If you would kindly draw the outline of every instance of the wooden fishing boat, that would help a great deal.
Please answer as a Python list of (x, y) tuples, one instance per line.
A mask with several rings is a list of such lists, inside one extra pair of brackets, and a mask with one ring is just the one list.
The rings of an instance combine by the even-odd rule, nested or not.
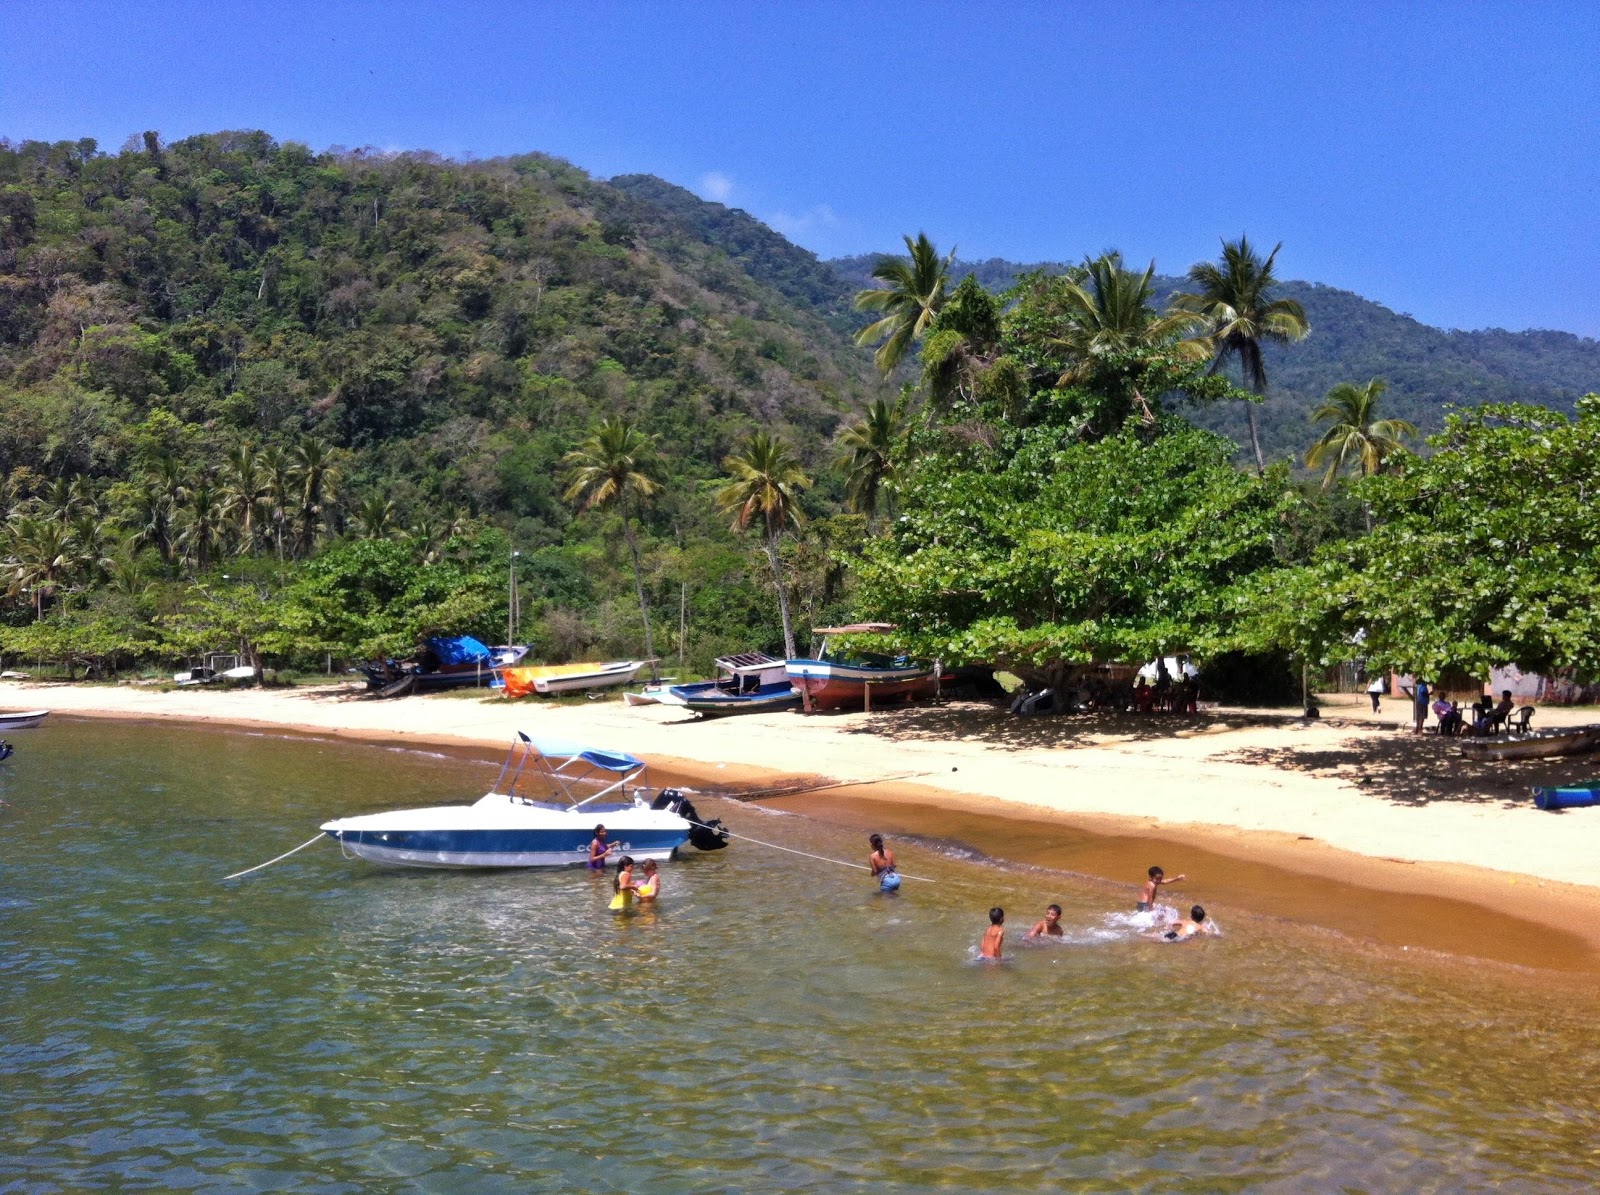
[(1589, 726), (1561, 728), (1520, 736), (1465, 738), (1460, 741), (1461, 750), (1466, 755), (1480, 759), (1499, 760), (1542, 758), (1590, 752), (1600, 746), (1600, 724)]
[(0, 731), (9, 731), (38, 727), (48, 715), (50, 710), (34, 710), (14, 713), (0, 713)]
[(589, 662), (555, 665), (525, 666), (505, 669), (503, 673), (506, 697), (523, 697), (532, 692), (547, 695), (628, 684), (647, 666), (648, 661), (629, 660), (609, 663)]
[(814, 629), (819, 639), (814, 658), (786, 660), (786, 677), (802, 695), (807, 709), (867, 708), (882, 701), (908, 701), (936, 695), (940, 686), (936, 666), (906, 658), (869, 653), (849, 654), (838, 651), (831, 642), (835, 636), (854, 634), (880, 634), (895, 630), (892, 624), (865, 623)]
[(790, 708), (800, 703), (801, 696), (787, 675), (787, 661), (774, 659), (760, 652), (748, 652), (720, 658), (716, 662), (718, 677), (711, 681), (673, 686), (668, 692), (682, 705), (703, 717), (714, 717)]

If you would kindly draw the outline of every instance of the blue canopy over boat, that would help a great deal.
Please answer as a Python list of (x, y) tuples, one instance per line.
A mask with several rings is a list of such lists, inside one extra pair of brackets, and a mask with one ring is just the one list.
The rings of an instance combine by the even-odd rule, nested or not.
[(441, 666), (447, 666), (476, 663), (488, 663), (492, 657), (489, 649), (478, 640), (470, 636), (439, 636), (426, 639), (426, 646), (438, 659)]
[(548, 759), (565, 763), (577, 758), (597, 768), (616, 773), (630, 772), (646, 766), (643, 761), (631, 755), (621, 752), (590, 748), (556, 739), (535, 738), (519, 731), (520, 738), (536, 752)]

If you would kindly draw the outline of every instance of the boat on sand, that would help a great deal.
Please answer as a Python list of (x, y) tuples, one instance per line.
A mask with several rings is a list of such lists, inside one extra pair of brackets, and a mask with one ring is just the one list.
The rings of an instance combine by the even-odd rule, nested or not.
[(1541, 758), (1590, 752), (1600, 746), (1600, 725), (1551, 729), (1521, 736), (1516, 735), (1464, 738), (1459, 741), (1463, 754), (1481, 759), (1497, 760)]
[(39, 726), (48, 715), (50, 710), (35, 710), (11, 713), (0, 713), (0, 732), (32, 728)]
[(680, 704), (703, 717), (713, 717), (790, 708), (800, 703), (801, 696), (787, 674), (787, 661), (774, 659), (760, 652), (746, 652), (716, 659), (718, 675), (714, 680), (670, 687), (669, 694)]
[(647, 666), (648, 661), (630, 660), (606, 663), (587, 662), (558, 665), (524, 666), (506, 669), (503, 674), (505, 695), (510, 698), (526, 696), (531, 692), (547, 695), (628, 684)]
[(390, 811), (331, 820), (320, 827), (349, 854), (377, 863), (433, 869), (513, 868), (585, 864), (596, 824), (605, 824), (616, 855), (627, 854), (638, 860), (671, 858), (686, 841), (705, 851), (726, 846), (726, 832), (718, 821), (705, 822), (680, 790), (650, 788), (644, 762), (629, 754), (527, 736), (519, 731), (494, 786), (473, 804)]
[(807, 709), (867, 708), (882, 701), (909, 701), (938, 694), (939, 684), (936, 665), (899, 657), (871, 653), (846, 653), (833, 646), (834, 637), (855, 634), (882, 634), (896, 629), (892, 624), (866, 623), (814, 629), (819, 639), (814, 658), (786, 660), (787, 678), (802, 695)]

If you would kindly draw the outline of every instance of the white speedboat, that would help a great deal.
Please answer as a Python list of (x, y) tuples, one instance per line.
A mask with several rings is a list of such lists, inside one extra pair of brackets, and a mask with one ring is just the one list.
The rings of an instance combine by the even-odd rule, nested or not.
[[(643, 781), (646, 765), (634, 756), (548, 740), (537, 740), (519, 732), (494, 787), (474, 804), (393, 811), (336, 819), (320, 827), (348, 853), (373, 862), (425, 868), (515, 868), (585, 864), (596, 826), (605, 825), (616, 856), (629, 855), (638, 861), (670, 858), (686, 841), (705, 851), (727, 845), (719, 821), (703, 822), (686, 797), (676, 789), (653, 790)], [(528, 787), (543, 786), (552, 799), (528, 794)]]
[(15, 713), (0, 713), (0, 732), (38, 727), (48, 715), (50, 710), (35, 710)]

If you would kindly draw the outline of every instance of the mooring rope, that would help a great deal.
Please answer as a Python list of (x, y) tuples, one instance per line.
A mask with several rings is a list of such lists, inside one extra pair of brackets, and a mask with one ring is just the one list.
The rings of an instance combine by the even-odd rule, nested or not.
[(264, 863), (243, 870), (224, 877), (221, 882), (232, 880), (262, 869), (279, 862), (321, 840), (325, 836), (320, 833), (318, 835), (294, 848)]
[[(907, 780), (945, 774), (943, 768), (866, 779), (843, 781), (830, 781), (819, 784), (796, 787), (776, 786), (765, 790), (710, 792), (706, 794), (730, 800), (745, 802), (812, 793), (839, 788), (894, 783)], [(953, 766), (950, 771), (956, 770)]]
[[(860, 870), (872, 871), (869, 866), (831, 858), (758, 840), (726, 830), (725, 827), (713, 827), (691, 820), (691, 824), (718, 833), (722, 833), (731, 838), (820, 861), (827, 862)], [(905, 879), (917, 880), (921, 882), (937, 882), (931, 878), (914, 876), (901, 872), (896, 868), (894, 873)]]

